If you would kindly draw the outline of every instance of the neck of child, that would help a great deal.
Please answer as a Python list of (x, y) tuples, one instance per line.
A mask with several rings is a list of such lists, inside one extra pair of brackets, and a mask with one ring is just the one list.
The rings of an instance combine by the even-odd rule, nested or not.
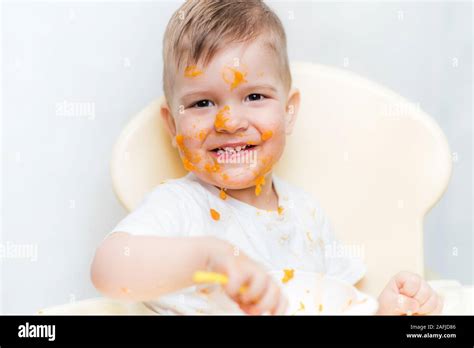
[(227, 189), (225, 192), (233, 198), (253, 206), (259, 209), (277, 211), (278, 209), (278, 196), (274, 187), (271, 172), (265, 178), (265, 184), (261, 186), (261, 191), (259, 195), (256, 195), (256, 190), (254, 186), (248, 188), (236, 190), (234, 189)]

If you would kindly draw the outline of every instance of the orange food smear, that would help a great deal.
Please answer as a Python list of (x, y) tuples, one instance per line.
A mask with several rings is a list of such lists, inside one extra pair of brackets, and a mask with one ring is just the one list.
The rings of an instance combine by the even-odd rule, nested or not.
[(202, 157), (198, 154), (197, 153), (194, 157), (192, 154), (186, 147), (184, 143), (184, 141), (185, 137), (181, 134), (177, 134), (175, 138), (178, 147), (183, 153), (182, 161), (185, 169), (189, 171), (192, 171), (196, 169), (193, 163), (199, 163)]
[(282, 206), (278, 206), (278, 209), (277, 210), (279, 215), (282, 215), (284, 211), (284, 208)]
[[(222, 74), (223, 78), (226, 83), (230, 84), (230, 89), (231, 91), (235, 88), (239, 86), (241, 84), (247, 82), (247, 80), (245, 80), (246, 73), (243, 73), (237, 69), (227, 67)], [(227, 70), (230, 70), (232, 77), (229, 79), (227, 75)]]
[(219, 171), (220, 169), (220, 167), (218, 163), (216, 163), (213, 165), (209, 164), (211, 163), (206, 163), (204, 169), (209, 173), (214, 173)]
[(291, 280), (294, 276), (294, 269), (283, 269), (284, 275), (281, 281), (283, 282), (281, 283), (286, 283)]
[(261, 194), (262, 186), (263, 185), (265, 184), (265, 177), (266, 176), (262, 175), (258, 177), (257, 177), (255, 181), (255, 192), (256, 196), (259, 196)]
[(303, 302), (300, 301), (300, 308), (299, 306), (298, 311), (304, 311), (305, 310), (305, 306)]
[(179, 135), (176, 135), (175, 139), (177, 144), (180, 149), (184, 149), (185, 145), (184, 147), (184, 136), (181, 134), (177, 134)]
[(204, 73), (201, 70), (197, 69), (197, 67), (193, 65), (194, 66), (189, 66), (185, 68), (184, 75), (186, 77), (188, 77), (193, 78), (198, 76)]
[(223, 190), (225, 189), (221, 189), (219, 195), (219, 197), (223, 200), (225, 200), (227, 197), (227, 195), (225, 191)]
[(265, 174), (271, 170), (271, 157), (270, 157), (266, 159), (264, 158), (262, 161), (263, 165), (264, 165), (263, 169), (256, 173), (257, 177), (255, 180), (255, 193), (258, 197), (261, 193), (262, 187), (265, 183)]
[(215, 210), (211, 208), (210, 211), (211, 217), (216, 221), (218, 221), (220, 218), (220, 213)]
[(207, 134), (208, 133), (204, 130), (202, 130), (198, 133), (198, 137), (201, 141), (204, 140)]
[(269, 139), (273, 136), (273, 132), (270, 130), (263, 132), (261, 136), (261, 140), (264, 141), (268, 140)]
[(225, 129), (226, 127), (226, 122), (228, 121), (228, 117), (225, 117), (225, 113), (229, 112), (230, 110), (230, 108), (227, 104), (223, 109), (219, 110), (217, 114), (216, 115), (214, 125), (216, 129)]
[(129, 288), (124, 287), (120, 289), (122, 293), (128, 294), (132, 292), (131, 291)]
[(223, 180), (226, 181), (228, 180), (228, 175), (225, 173), (223, 173), (222, 176)]
[(193, 171), (195, 169), (194, 165), (190, 162), (188, 158), (184, 157), (182, 159), (183, 164), (185, 169), (189, 171)]

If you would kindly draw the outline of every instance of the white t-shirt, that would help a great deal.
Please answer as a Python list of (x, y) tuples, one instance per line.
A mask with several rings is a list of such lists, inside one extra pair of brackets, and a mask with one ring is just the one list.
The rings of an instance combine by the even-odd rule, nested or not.
[[(329, 221), (321, 207), (310, 195), (272, 174), (273, 183), (279, 199), (280, 212), (261, 210), (228, 196), (224, 201), (219, 196), (219, 189), (202, 181), (191, 172), (184, 177), (167, 181), (159, 185), (145, 196), (141, 204), (118, 224), (110, 233), (121, 231), (134, 235), (149, 235), (177, 237), (210, 235), (226, 240), (271, 271), (287, 269), (295, 269), (323, 273), (354, 284), (364, 276), (366, 268), (360, 259), (327, 252), (327, 246), (336, 249), (340, 246), (334, 235)], [(220, 287), (199, 285), (184, 289), (145, 303), (149, 307), (159, 313), (166, 314), (220, 314), (241, 312), (237, 306), (226, 297)], [(220, 219), (216, 221), (211, 217), (210, 208), (220, 213)]]

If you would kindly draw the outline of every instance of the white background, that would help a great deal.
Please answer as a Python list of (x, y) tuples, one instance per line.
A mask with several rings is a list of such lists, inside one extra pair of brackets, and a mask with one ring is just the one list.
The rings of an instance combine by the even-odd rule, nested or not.
[[(98, 296), (90, 281), (89, 268), (96, 247), (105, 235), (126, 214), (112, 193), (109, 166), (112, 146), (120, 131), (133, 114), (162, 93), (162, 38), (167, 21), (180, 2), (19, 2), (3, 3), (2, 20), (2, 67), (3, 107), (2, 112), (2, 209), (1, 213), (2, 243), (31, 244), (37, 247), (37, 261), (4, 257), (0, 285), (3, 313), (32, 313), (43, 307)], [(347, 2), (270, 2), (284, 23), (288, 35), (290, 59), (317, 62), (346, 68), (389, 87), (416, 103), (435, 118), (446, 134), (456, 158), (453, 176), (447, 193), (429, 215), (425, 227), (426, 266), (443, 278), (457, 279), (464, 283), (473, 283), (472, 187), (472, 5), (468, 2)], [(94, 115), (63, 115), (56, 106), (65, 101), (94, 107)]]

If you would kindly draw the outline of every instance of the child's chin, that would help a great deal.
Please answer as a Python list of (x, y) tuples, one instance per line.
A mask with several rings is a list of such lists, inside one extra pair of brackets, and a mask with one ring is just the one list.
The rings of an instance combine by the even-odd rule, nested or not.
[(255, 182), (256, 178), (253, 168), (238, 167), (232, 168), (232, 167), (223, 168), (220, 174), (212, 176), (213, 184), (220, 187), (230, 189), (245, 189), (250, 187), (255, 186)]

